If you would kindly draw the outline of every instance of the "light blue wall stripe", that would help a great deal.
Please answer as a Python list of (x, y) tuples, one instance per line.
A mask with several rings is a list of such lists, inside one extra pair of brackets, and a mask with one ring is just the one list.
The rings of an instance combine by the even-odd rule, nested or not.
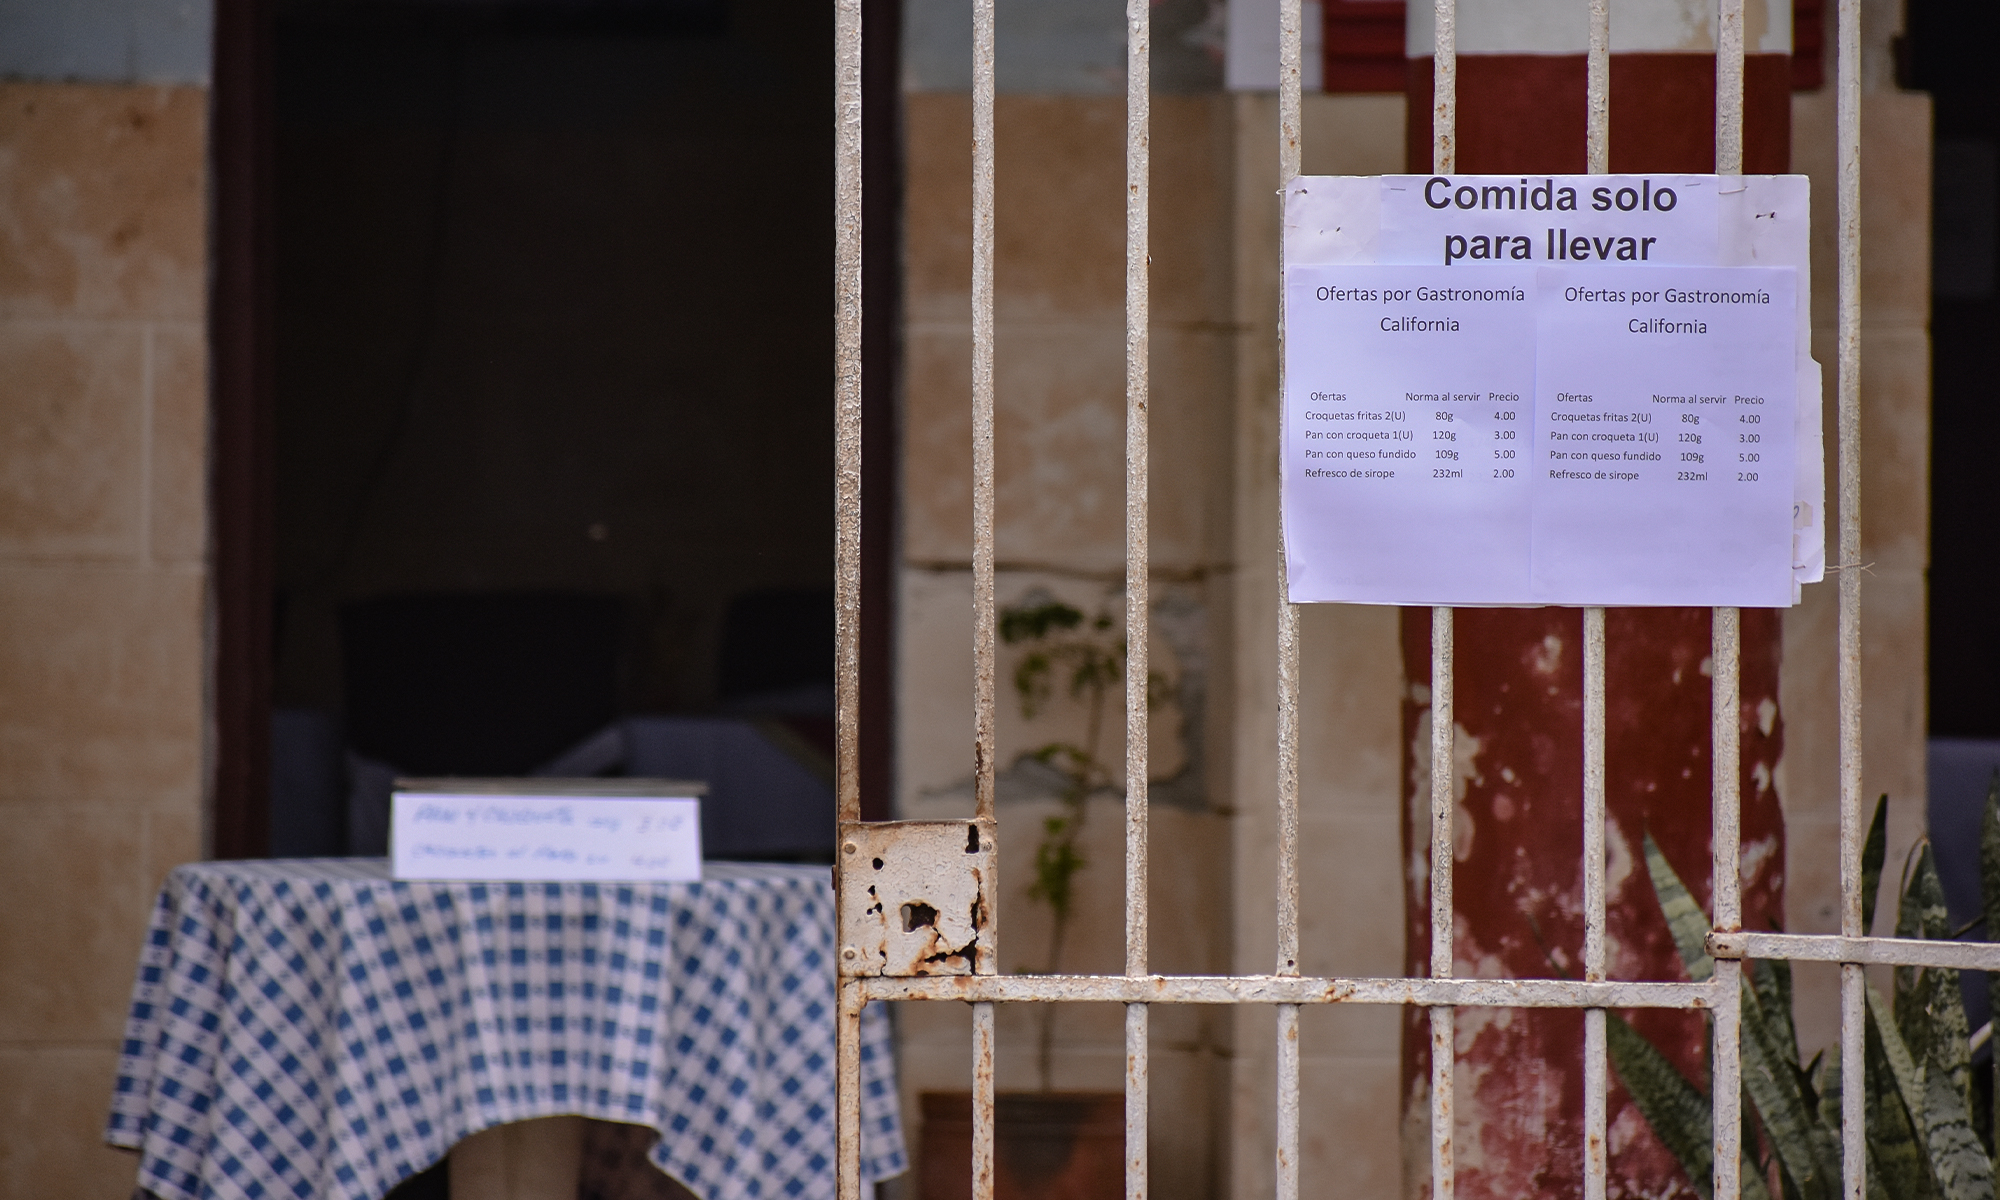
[(41, 81), (206, 84), (210, 79), (212, 0), (0, 0), (0, 78)]

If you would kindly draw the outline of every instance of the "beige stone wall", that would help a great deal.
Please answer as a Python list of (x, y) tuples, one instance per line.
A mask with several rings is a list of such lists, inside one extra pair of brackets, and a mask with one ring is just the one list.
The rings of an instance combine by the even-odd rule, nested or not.
[[(1931, 105), (1926, 95), (1896, 91), (1886, 72), (1864, 72), (1861, 168), (1861, 369), (1863, 786), (1864, 820), (1881, 794), (1891, 796), (1887, 881), (1893, 879), (1925, 824), (1926, 651), (1929, 536), (1930, 357), (1929, 322)], [(1831, 571), (1827, 582), (1806, 589), (1803, 603), (1785, 615), (1781, 706), (1786, 720), (1786, 746), (1778, 777), (1787, 830), (1787, 925), (1798, 932), (1838, 932), (1839, 760), (1836, 585)], [(1837, 397), (1837, 199), (1834, 95), (1831, 88), (1793, 100), (1793, 167), (1813, 180), (1813, 355), (1824, 367), (1829, 505), (1836, 505), (1838, 463), (1833, 434)], [(1837, 967), (1804, 965), (1798, 968), (1800, 1041), (1807, 1054), (1836, 1040), (1838, 1031)], [(1892, 928), (1896, 906), (1886, 898), (1878, 906), (1878, 932)], [(1830, 533), (1828, 564), (1837, 561), (1837, 534)]]
[[(1173, 682), (1173, 698), (1152, 715), (1152, 966), (1193, 973), (1226, 968), (1227, 856), (1227, 680), (1233, 324), (1230, 235), (1233, 113), (1225, 96), (1155, 97), (1153, 111), (1152, 531), (1154, 668)], [(1016, 603), (1037, 589), (1087, 611), (1123, 615), (1123, 98), (1002, 96), (997, 109), (997, 430), (999, 603)], [(914, 94), (907, 98), (908, 189), (905, 534), (900, 620), (899, 808), (905, 817), (950, 816), (971, 811), (970, 417), (970, 104), (963, 94)], [(1213, 1195), (1226, 1080), (1219, 1068), (1224, 1020), (1200, 1010), (1161, 1010), (1153, 1017), (1153, 1164), (1158, 1195)], [(1026, 722), (1008, 685), (1013, 657), (1003, 655), (1000, 705), (1002, 970), (1044, 967), (1048, 957), (1049, 915), (1025, 895), (1043, 817), (1056, 810), (1048, 778), (1017, 762), (1027, 750), (1055, 739), (1080, 740), (1086, 713), (1073, 702)], [(1065, 970), (1122, 971), (1122, 806), (1109, 792), (1090, 803), (1076, 927), (1060, 964)], [(969, 1023), (963, 1006), (900, 1006), (906, 1115), (916, 1119), (916, 1092), (969, 1086)], [(1110, 1007), (1065, 1010), (1056, 1023), (1055, 1087), (1117, 1090), (1122, 1084), (1122, 1017)], [(1010, 1008), (1000, 1015), (999, 1087), (1036, 1088), (1037, 1012)], [(1122, 694), (1112, 695), (1099, 758), (1122, 764)]]
[[(1233, 577), (1233, 856), (1232, 971), (1265, 973), (1275, 967), (1278, 392), (1275, 331), (1278, 298), (1277, 151), (1275, 98), (1235, 96), (1237, 218), (1234, 231), (1236, 328), (1234, 497), (1237, 570)], [(1401, 667), (1395, 608), (1317, 605), (1301, 609), (1300, 816), (1301, 971), (1308, 973), (1394, 977), (1401, 972), (1400, 737)], [(1314, 1197), (1394, 1196), (1399, 1186), (1398, 1024), (1393, 1009), (1308, 1009), (1301, 1019), (1302, 1177)], [(1265, 1009), (1234, 1013), (1229, 1167), (1220, 1194), (1252, 1198), (1272, 1194), (1276, 1115), (1275, 1016)], [(1399, 96), (1312, 95), (1305, 102), (1303, 165), (1308, 174), (1375, 174), (1401, 171), (1405, 105)]]
[(205, 88), (0, 84), (0, 822), (0, 1200), (129, 1196), (137, 1159), (101, 1144), (136, 953), (151, 899), (169, 866), (199, 856), (203, 765), (206, 384), (205, 307)]

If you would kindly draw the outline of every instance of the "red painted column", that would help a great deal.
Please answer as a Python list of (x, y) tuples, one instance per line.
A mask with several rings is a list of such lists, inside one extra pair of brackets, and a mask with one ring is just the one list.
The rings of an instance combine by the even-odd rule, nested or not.
[[(1456, 615), (1457, 812), (1454, 960), (1461, 976), (1582, 978), (1582, 622), (1576, 609), (1475, 609)], [(1607, 614), (1608, 964), (1613, 979), (1685, 979), (1654, 896), (1641, 849), (1648, 831), (1704, 905), (1710, 891), (1710, 613), (1700, 609), (1624, 609)], [(1582, 1013), (1461, 1009), (1457, 1015), (1457, 1188), (1466, 1200), (1582, 1194)], [(1457, 94), (1459, 167), (1464, 173), (1565, 173), (1585, 170), (1585, 62), (1583, 54), (1539, 51), (1492, 4), (1463, 0)], [(1614, 52), (1611, 77), (1611, 167), (1614, 172), (1711, 171), (1714, 163), (1714, 61), (1711, 53)], [(1747, 609), (1742, 620), (1743, 917), (1747, 928), (1771, 928), (1782, 915), (1784, 832), (1773, 776), (1783, 743), (1778, 701), (1781, 614)], [(1428, 974), (1429, 610), (1409, 609), (1402, 614), (1405, 702), (1406, 974)], [(1614, 1078), (1609, 1110), (1610, 1196), (1659, 1198), (1696, 1194)], [(1746, 170), (1784, 172), (1789, 164), (1789, 58), (1753, 52), (1746, 71)], [(1409, 1010), (1403, 1032), (1406, 1195), (1428, 1195), (1429, 1037), (1424, 1014)], [(1409, 61), (1408, 170), (1430, 171), (1431, 66), (1426, 5), (1412, 4), (1412, 27), (1423, 16), (1422, 53)], [(1705, 1088), (1704, 1021), (1692, 1013), (1624, 1014)], [(1520, 12), (1549, 7), (1543, 0), (1514, 0)]]

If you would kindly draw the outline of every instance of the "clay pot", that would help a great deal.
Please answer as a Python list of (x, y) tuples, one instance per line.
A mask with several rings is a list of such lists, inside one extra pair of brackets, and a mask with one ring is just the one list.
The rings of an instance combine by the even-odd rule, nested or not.
[[(1118, 1200), (1123, 1194), (1124, 1098), (1120, 1092), (1007, 1092), (996, 1095), (995, 1200)], [(926, 1092), (921, 1095), (922, 1118), (920, 1200), (967, 1200), (971, 1195), (972, 1108), (969, 1092)]]

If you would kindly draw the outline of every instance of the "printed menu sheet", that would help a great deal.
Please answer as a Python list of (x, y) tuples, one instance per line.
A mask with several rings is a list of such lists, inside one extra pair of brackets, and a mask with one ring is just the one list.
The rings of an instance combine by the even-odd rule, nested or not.
[[(1398, 218), (1390, 183), (1422, 197), (1425, 180), (1300, 180), (1347, 185), (1350, 215), (1366, 219), (1318, 231), (1323, 243), (1299, 255), (1295, 204), (1288, 205), (1282, 482), (1290, 598), (1294, 601), (1477, 605), (1790, 605), (1800, 583), (1820, 577), (1818, 372), (1803, 343), (1803, 203), (1789, 229), (1732, 231), (1714, 177), (1568, 177), (1639, 205), (1705, 210), (1696, 220), (1613, 226), (1570, 215), (1545, 235), (1455, 232)], [(1432, 196), (1476, 196), (1478, 180), (1429, 181)], [(1325, 234), (1352, 239), (1347, 253), (1328, 253)], [(1370, 257), (1416, 258), (1428, 244), (1430, 262), (1369, 262)], [(1378, 209), (1351, 202), (1375, 184)]]

